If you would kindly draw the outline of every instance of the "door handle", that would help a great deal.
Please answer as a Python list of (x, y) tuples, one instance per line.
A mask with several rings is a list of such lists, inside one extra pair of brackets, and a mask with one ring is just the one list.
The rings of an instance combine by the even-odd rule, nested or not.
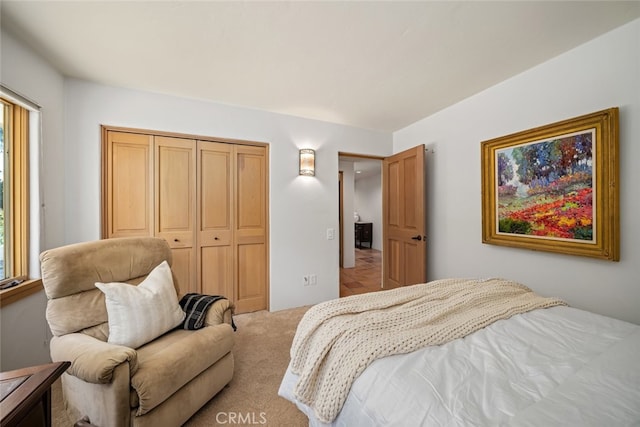
[(420, 235), (415, 236), (411, 237), (412, 240), (416, 240), (420, 241), (422, 240), (422, 236)]

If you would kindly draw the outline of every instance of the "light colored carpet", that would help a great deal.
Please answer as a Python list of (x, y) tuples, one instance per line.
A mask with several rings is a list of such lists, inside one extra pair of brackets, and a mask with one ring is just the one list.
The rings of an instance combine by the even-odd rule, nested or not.
[[(238, 328), (234, 347), (235, 367), (234, 377), (231, 382), (184, 425), (190, 427), (225, 425), (224, 426), (254, 425), (300, 427), (308, 425), (308, 419), (292, 404), (276, 394), (289, 361), (289, 350), (298, 323), (309, 306), (269, 313), (265, 311), (236, 315), (234, 319)], [(74, 425), (66, 415), (63, 407), (60, 384), (58, 380), (52, 388), (52, 409), (53, 427), (66, 427)]]

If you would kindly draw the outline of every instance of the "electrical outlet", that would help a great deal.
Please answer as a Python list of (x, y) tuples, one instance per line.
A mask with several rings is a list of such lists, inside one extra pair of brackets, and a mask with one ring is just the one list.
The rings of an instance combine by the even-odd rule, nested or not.
[(326, 239), (329, 240), (333, 240), (335, 237), (335, 229), (331, 228), (327, 228), (326, 233)]
[(317, 278), (316, 274), (312, 274), (308, 276), (309, 278), (309, 285), (313, 286), (317, 285)]

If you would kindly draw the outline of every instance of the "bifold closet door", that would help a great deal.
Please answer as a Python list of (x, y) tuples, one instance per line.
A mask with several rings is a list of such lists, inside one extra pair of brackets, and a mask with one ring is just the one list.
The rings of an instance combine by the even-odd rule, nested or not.
[(156, 135), (117, 129), (105, 129), (103, 135), (103, 234), (105, 238), (131, 236), (153, 236), (165, 238), (172, 251), (173, 261), (172, 268), (182, 294), (192, 292), (225, 296), (235, 303), (237, 313), (268, 309), (268, 147), (264, 145), (241, 144), (168, 135)]
[(199, 292), (196, 277), (195, 231), (196, 213), (196, 158), (195, 141), (187, 139), (155, 136), (154, 145), (155, 151), (154, 155), (155, 175), (154, 183), (155, 191), (155, 236), (164, 238), (171, 248), (173, 261), (172, 268), (178, 282), (181, 293)]
[(237, 312), (249, 312), (266, 309), (268, 305), (267, 286), (267, 226), (267, 164), (266, 151), (265, 147), (245, 146), (239, 145), (235, 148), (235, 195), (233, 228), (235, 258), (234, 265), (236, 278), (234, 294)]
[(233, 203), (233, 145), (203, 141), (198, 141), (197, 175), (198, 213), (198, 274), (203, 293), (211, 295), (221, 295), (233, 300), (233, 294), (234, 286), (232, 222), (234, 218), (232, 213)]
[(149, 135), (109, 131), (106, 136), (107, 142), (103, 150), (103, 169), (106, 173), (106, 177), (103, 181), (103, 211), (103, 236), (107, 238), (119, 237), (152, 236), (154, 232), (153, 173), (153, 137)]
[(199, 275), (203, 293), (226, 296), (236, 304), (236, 313), (267, 309), (267, 254), (266, 250), (267, 216), (267, 180), (266, 148), (198, 141), (198, 257)]

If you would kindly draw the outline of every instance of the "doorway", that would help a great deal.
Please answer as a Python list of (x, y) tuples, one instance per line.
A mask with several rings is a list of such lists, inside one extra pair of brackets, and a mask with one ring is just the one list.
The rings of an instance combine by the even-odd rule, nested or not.
[[(380, 281), (380, 289), (387, 289), (427, 282), (426, 260), (427, 247), (425, 207), (425, 146), (422, 144), (387, 157), (378, 157), (345, 153), (339, 152), (339, 169), (342, 173), (339, 178), (340, 186), (339, 210), (341, 215), (339, 235), (342, 246), (341, 257), (342, 268), (355, 268), (355, 251), (356, 241), (361, 250), (363, 240), (367, 239), (371, 249), (376, 248), (376, 235), (383, 240), (378, 245), (381, 252), (382, 264), (382, 277)], [(355, 176), (360, 168), (355, 165), (364, 159), (376, 160), (382, 167), (380, 176), (377, 180), (382, 188), (380, 201), (369, 214), (382, 213), (382, 220), (374, 221), (381, 224), (382, 231), (377, 233), (373, 227), (373, 221), (369, 223), (368, 232), (356, 229), (355, 225), (366, 221), (357, 210), (361, 205), (354, 202), (355, 197), (349, 197), (349, 192), (355, 193)], [(368, 292), (360, 288), (361, 293)]]
[(339, 153), (339, 224), (340, 258), (340, 297), (382, 290), (383, 271), (382, 208), (382, 157), (368, 156), (346, 153)]

